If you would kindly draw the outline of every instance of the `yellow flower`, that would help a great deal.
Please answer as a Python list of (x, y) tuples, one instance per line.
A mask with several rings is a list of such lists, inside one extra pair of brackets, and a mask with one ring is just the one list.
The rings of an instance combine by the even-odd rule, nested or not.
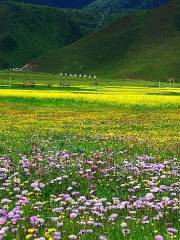
[(34, 194), (37, 196), (41, 195), (41, 193), (37, 192)]
[(33, 233), (35, 232), (35, 229), (33, 228), (29, 229), (28, 228), (28, 233), (32, 234)]
[(58, 219), (63, 220), (64, 218), (64, 216), (62, 215), (58, 217), (60, 218)]
[(27, 236), (26, 234), (26, 239), (29, 239), (33, 237), (33, 235), (32, 234), (28, 234)]
[(30, 196), (34, 193), (32, 192), (27, 193), (28, 196)]
[(49, 233), (47, 232), (46, 231), (44, 236), (46, 237), (44, 238), (48, 238), (49, 237)]
[(49, 228), (48, 231), (48, 233), (51, 233), (56, 231), (58, 229), (53, 228)]

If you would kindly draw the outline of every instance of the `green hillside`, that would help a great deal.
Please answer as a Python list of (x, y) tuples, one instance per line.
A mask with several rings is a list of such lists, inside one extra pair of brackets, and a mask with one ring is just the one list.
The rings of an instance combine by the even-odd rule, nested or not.
[(163, 4), (171, 0), (95, 0), (86, 7), (88, 9), (99, 11), (109, 10), (109, 12), (117, 12), (120, 10), (125, 9), (123, 10), (132, 9), (148, 9), (160, 7)]
[(175, 77), (178, 81), (180, 77), (180, 5), (177, 1), (173, 0), (164, 6), (158, 9), (142, 13), (134, 14), (121, 18), (118, 22), (114, 23), (100, 31), (61, 49), (57, 49), (35, 60), (31, 64), (35, 71), (54, 72), (62, 72), (96, 74), (107, 77), (155, 80), (161, 79), (166, 80), (170, 77)]
[(97, 16), (94, 14), (86, 11), (76, 10), (57, 9), (53, 8), (36, 6), (5, 1), (0, 1), (0, 68), (12, 66), (13, 67), (19, 67), (34, 59), (50, 50), (64, 46), (73, 42), (95, 30), (97, 25)]

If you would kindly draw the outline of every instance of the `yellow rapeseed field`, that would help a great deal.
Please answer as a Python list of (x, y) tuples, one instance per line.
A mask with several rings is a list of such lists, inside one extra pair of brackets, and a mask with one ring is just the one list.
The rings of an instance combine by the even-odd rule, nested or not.
[[(132, 88), (107, 88), (101, 89), (96, 92), (73, 92), (63, 91), (43, 90), (45, 91), (39, 90), (18, 90), (10, 89), (6, 90), (0, 89), (0, 97), (13, 97), (45, 99), (49, 99), (66, 100), (85, 101), (91, 103), (95, 102), (99, 103), (103, 103), (113, 105), (122, 105), (120, 104), (128, 105), (132, 105), (136, 104), (141, 105), (147, 105), (154, 106), (172, 104), (179, 104), (179, 96), (173, 96), (173, 93), (179, 93), (180, 95), (180, 91), (178, 88), (174, 89), (167, 88), (162, 90), (150, 88)], [(170, 91), (172, 95), (167, 95)]]
[(95, 137), (99, 136), (111, 138), (117, 138), (122, 139), (131, 146), (135, 145), (142, 146), (146, 145), (155, 149), (168, 149), (168, 151), (177, 151), (179, 139), (178, 125), (179, 119), (179, 96), (180, 90), (177, 88), (167, 88), (163, 89), (142, 87), (98, 87), (98, 90), (92, 87), (87, 89), (85, 88), (80, 91), (76, 91), (64, 89), (59, 90), (39, 90), (1, 89), (0, 92), (1, 99), (0, 104), (1, 108), (0, 113), (1, 117), (0, 122), (1, 127), (0, 134), (7, 137), (11, 142), (15, 139), (23, 139), (22, 135), (49, 135), (68, 134), (76, 136), (78, 135), (85, 136), (89, 135)]

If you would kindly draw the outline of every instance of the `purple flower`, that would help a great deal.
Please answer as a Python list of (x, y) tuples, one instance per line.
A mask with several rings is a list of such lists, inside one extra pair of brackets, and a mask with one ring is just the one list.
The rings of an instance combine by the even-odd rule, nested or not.
[(118, 215), (119, 214), (114, 213), (113, 215), (112, 213), (109, 219), (111, 221), (113, 221), (117, 219)]
[(30, 219), (31, 224), (35, 226), (40, 225), (41, 225), (45, 222), (44, 221), (43, 219), (36, 216), (32, 216)]
[(170, 234), (175, 235), (177, 232), (177, 230), (173, 228), (167, 228), (167, 230)]
[(106, 240), (108, 239), (104, 236), (100, 236), (99, 240)]
[(19, 221), (17, 220), (20, 220), (21, 216), (21, 211), (20, 207), (17, 207), (15, 208), (10, 212), (8, 214), (9, 219), (10, 218), (12, 223), (15, 224)]
[(74, 219), (78, 217), (78, 214), (74, 212), (72, 213), (70, 213), (70, 219)]
[(36, 181), (32, 183), (31, 182), (31, 186), (34, 190), (35, 191), (39, 191), (42, 189), (40, 188), (44, 188), (45, 185), (42, 183), (38, 183), (40, 182)]
[(25, 205), (29, 204), (29, 200), (25, 197), (24, 197), (17, 202), (19, 205)]
[(38, 181), (34, 181), (36, 182), (31, 183), (31, 187), (33, 188), (37, 188), (39, 185)]
[(2, 239), (3, 240), (5, 235), (6, 235), (9, 229), (9, 227), (4, 227), (0, 229), (0, 240)]
[(6, 199), (2, 199), (1, 202), (3, 204), (8, 204), (12, 202), (12, 200), (5, 198)]
[(156, 235), (155, 238), (155, 240), (163, 240), (164, 239), (163, 236), (159, 235)]
[(56, 240), (60, 240), (61, 238), (61, 233), (57, 231), (57, 232), (54, 233), (53, 239)]
[(7, 221), (5, 217), (0, 217), (0, 225), (4, 225), (6, 222)]
[(101, 223), (94, 223), (94, 226), (97, 227), (103, 227), (103, 224)]

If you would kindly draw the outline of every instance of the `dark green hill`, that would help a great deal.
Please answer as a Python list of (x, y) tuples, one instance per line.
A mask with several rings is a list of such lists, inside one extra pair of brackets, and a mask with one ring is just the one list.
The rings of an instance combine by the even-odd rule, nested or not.
[(0, 1), (0, 68), (9, 66), (18, 67), (45, 53), (50, 50), (62, 47), (75, 41), (95, 30), (97, 25), (97, 17), (95, 14), (79, 10), (71, 10), (50, 8), (10, 2), (6, 1)]
[(100, 31), (61, 49), (57, 49), (33, 61), (31, 64), (36, 71), (53, 72), (62, 72), (96, 74), (107, 77), (144, 79), (151, 80), (156, 80), (160, 79), (165, 80), (173, 76), (180, 80), (180, 6), (179, 1), (173, 0), (164, 6), (158, 9), (142, 13), (134, 14), (121, 18), (118, 22), (114, 23)]
[(117, 12), (123, 9), (142, 9), (157, 8), (171, 0), (97, 0), (95, 1), (94, 1), (87, 6), (88, 9), (100, 11), (109, 10), (109, 12)]
[(93, 1), (95, 0), (10, 0), (13, 1), (27, 3), (35, 4), (40, 5), (44, 5), (53, 7), (64, 8), (81, 8), (87, 5)]

